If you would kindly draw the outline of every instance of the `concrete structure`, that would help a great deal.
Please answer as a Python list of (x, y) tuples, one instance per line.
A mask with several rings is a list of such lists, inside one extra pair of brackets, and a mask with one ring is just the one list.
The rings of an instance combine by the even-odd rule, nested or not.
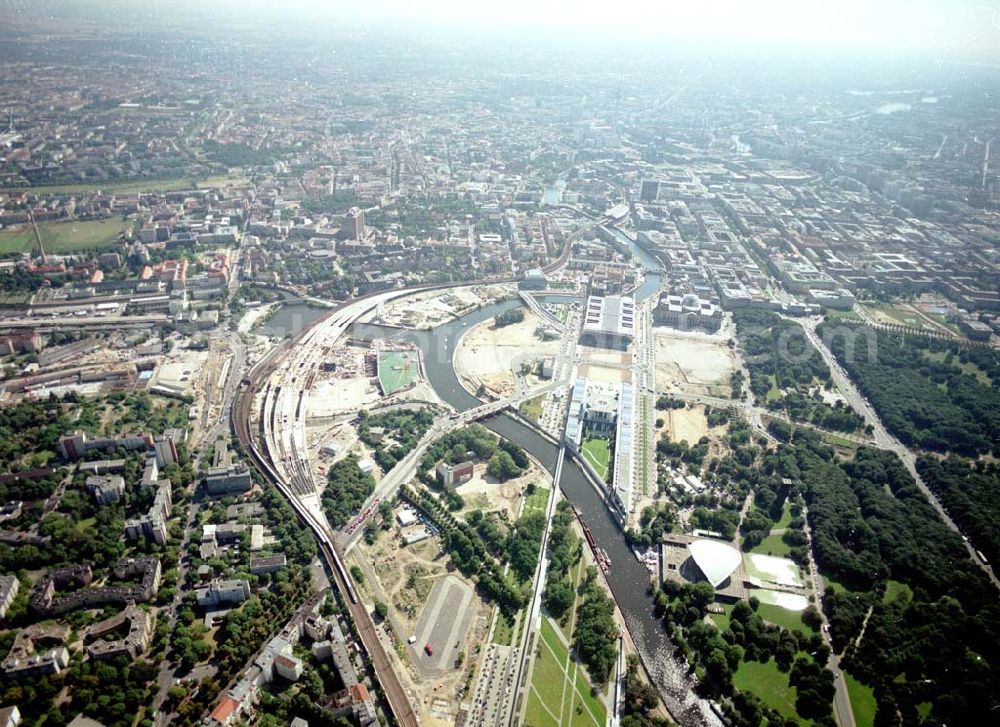
[[(169, 538), (167, 524), (172, 508), (171, 483), (169, 479), (155, 481), (156, 492), (153, 503), (149, 510), (142, 516), (130, 519), (126, 522), (124, 527), (125, 537), (130, 540), (136, 540), (142, 538), (152, 540), (158, 544), (164, 544)], [(151, 461), (155, 464), (155, 459), (151, 458)], [(146, 478), (144, 474), (144, 483)]]
[[(154, 631), (155, 617), (151, 614), (133, 604), (129, 604), (124, 611), (110, 618), (92, 625), (83, 634), (84, 643), (88, 643), (87, 651), (91, 658), (99, 660), (108, 660), (124, 655), (134, 660), (148, 649)], [(128, 632), (119, 638), (110, 640), (102, 639), (105, 635), (120, 631), (125, 626)]]
[(342, 218), (341, 232), (340, 234), (344, 239), (361, 241), (365, 239), (366, 233), (364, 217), (364, 211), (356, 207), (352, 207)]
[[(134, 559), (122, 559), (115, 564), (114, 575), (117, 580), (139, 581), (139, 585), (129, 586), (111, 585), (87, 589), (93, 578), (90, 565), (53, 569), (40, 579), (33, 587), (29, 603), (32, 609), (43, 616), (54, 616), (84, 607), (98, 607), (110, 604), (124, 604), (147, 601), (154, 597), (159, 589), (161, 577), (160, 559), (152, 557)], [(71, 586), (77, 589), (59, 596), (56, 589)]]
[(21, 717), (19, 709), (16, 705), (11, 706), (0, 709), (0, 727), (17, 727), (21, 721)]
[(615, 436), (614, 461), (612, 465), (612, 489), (616, 505), (623, 514), (628, 513), (631, 508), (634, 478), (634, 444), (636, 423), (635, 412), (636, 398), (634, 388), (631, 383), (622, 383), (618, 403)]
[(116, 503), (123, 497), (125, 486), (124, 480), (120, 475), (106, 476), (95, 475), (87, 477), (85, 482), (85, 486), (92, 496), (98, 505), (106, 505)]
[(251, 574), (259, 575), (276, 572), (286, 565), (286, 556), (283, 554), (250, 559), (249, 567)]
[(155, 438), (153, 443), (157, 463), (159, 467), (164, 467), (178, 463), (178, 457), (175, 443), (173, 439), (162, 435)]
[(240, 604), (250, 597), (250, 589), (249, 582), (244, 579), (232, 579), (228, 580), (215, 580), (206, 587), (197, 589), (196, 598), (198, 605), (205, 608), (210, 608), (227, 604)]
[(290, 654), (279, 654), (274, 657), (273, 663), (275, 672), (280, 676), (290, 681), (297, 681), (301, 676), (303, 669), (303, 665), (300, 659)]
[(34, 624), (17, 632), (9, 653), (0, 666), (8, 677), (17, 678), (32, 676), (41, 676), (60, 672), (69, 665), (69, 653), (64, 645), (71, 634), (69, 625), (50, 624), (46, 625)]
[(580, 343), (586, 346), (624, 350), (632, 341), (634, 334), (635, 311), (633, 299), (629, 296), (612, 295), (602, 296), (590, 295), (588, 299), (584, 315), (584, 320)]
[(446, 462), (441, 462), (436, 469), (436, 475), (438, 482), (445, 487), (452, 488), (467, 481), (472, 478), (474, 470), (473, 462), (469, 461), (457, 463), (453, 465)]
[(664, 325), (678, 328), (682, 330), (701, 329), (712, 331), (716, 331), (720, 328), (722, 321), (722, 312), (719, 307), (693, 293), (689, 293), (683, 296), (664, 294), (660, 296), (659, 301), (653, 312), (654, 321), (659, 325)]
[(248, 491), (252, 486), (252, 478), (248, 467), (243, 462), (222, 468), (210, 468), (207, 472), (204, 480), (207, 492), (211, 495), (221, 495)]
[(20, 582), (16, 575), (4, 575), (0, 577), (0, 620), (4, 617), (15, 599), (20, 587)]
[(742, 557), (739, 551), (727, 542), (697, 536), (666, 534), (661, 544), (660, 553), (661, 580), (682, 583), (695, 583), (706, 580), (715, 589), (717, 601), (732, 602), (747, 598), (745, 583), (747, 577), (742, 565)]

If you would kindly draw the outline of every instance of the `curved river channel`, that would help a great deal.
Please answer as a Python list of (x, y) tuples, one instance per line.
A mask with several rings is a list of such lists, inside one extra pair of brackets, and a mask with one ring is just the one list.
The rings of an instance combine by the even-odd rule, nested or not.
[[(608, 553), (613, 564), (607, 579), (636, 644), (673, 717), (684, 725), (720, 724), (704, 701), (696, 698), (692, 691), (693, 685), (683, 666), (671, 656), (672, 646), (659, 620), (654, 617), (647, 570), (636, 558), (603, 500), (572, 458), (566, 457), (561, 474), (560, 489), (587, 522), (598, 545)], [(501, 312), (521, 305), (520, 300), (509, 300), (484, 307), (431, 331), (416, 331), (359, 323), (350, 328), (350, 336), (360, 338), (382, 338), (413, 343), (421, 348), (427, 379), (441, 399), (460, 411), (472, 408), (482, 403), (463, 388), (456, 375), (452, 363), (456, 346), (467, 330)], [(550, 473), (554, 472), (559, 448), (531, 429), (507, 416), (496, 416), (482, 422), (491, 430), (529, 451)], [(647, 271), (645, 280), (635, 292), (637, 302), (655, 294), (660, 288), (659, 266), (650, 256), (622, 234), (622, 242), (631, 248), (635, 257)]]

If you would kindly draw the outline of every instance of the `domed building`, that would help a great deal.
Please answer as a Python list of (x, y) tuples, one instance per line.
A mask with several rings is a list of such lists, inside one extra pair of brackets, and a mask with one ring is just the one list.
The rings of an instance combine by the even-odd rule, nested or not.
[(665, 535), (661, 548), (661, 580), (688, 583), (708, 582), (716, 590), (716, 599), (725, 602), (733, 602), (747, 597), (742, 553), (736, 548), (724, 540), (698, 536), (669, 534)]

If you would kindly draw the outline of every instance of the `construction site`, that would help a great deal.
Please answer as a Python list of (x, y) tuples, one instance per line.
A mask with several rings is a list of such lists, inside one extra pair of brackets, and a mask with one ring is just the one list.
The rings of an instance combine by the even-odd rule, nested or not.
[(454, 320), (477, 309), (496, 302), (515, 297), (516, 291), (513, 285), (498, 284), (494, 285), (479, 285), (457, 288), (444, 291), (430, 291), (385, 303), (361, 320), (402, 328), (420, 330), (429, 330)]
[(728, 398), (730, 390), (730, 378), (738, 367), (737, 353), (730, 346), (734, 334), (732, 320), (727, 316), (719, 332), (710, 334), (699, 331), (682, 331), (671, 328), (654, 328), (656, 371), (656, 388), (659, 393), (687, 393), (715, 397)]
[(560, 340), (545, 335), (546, 328), (540, 317), (527, 310), (521, 322), (498, 327), (492, 318), (471, 328), (464, 336), (455, 351), (454, 362), (456, 373), (467, 390), (474, 392), (481, 390), (495, 398), (503, 398), (513, 394), (519, 384), (530, 386), (538, 382), (537, 374), (545, 358), (554, 357), (560, 349)]

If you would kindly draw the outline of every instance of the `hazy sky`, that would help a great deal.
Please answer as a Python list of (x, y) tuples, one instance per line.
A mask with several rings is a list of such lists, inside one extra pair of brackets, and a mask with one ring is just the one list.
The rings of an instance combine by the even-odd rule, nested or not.
[(427, 22), (443, 30), (461, 28), (527, 33), (533, 36), (578, 36), (597, 32), (619, 39), (653, 40), (657, 39), (751, 46), (855, 51), (914, 50), (952, 55), (1000, 56), (1000, 0), (493, 0), (285, 0), (279, 4), (257, 0), (223, 0), (239, 7), (277, 5), (288, 12), (301, 11), (418, 28)]

